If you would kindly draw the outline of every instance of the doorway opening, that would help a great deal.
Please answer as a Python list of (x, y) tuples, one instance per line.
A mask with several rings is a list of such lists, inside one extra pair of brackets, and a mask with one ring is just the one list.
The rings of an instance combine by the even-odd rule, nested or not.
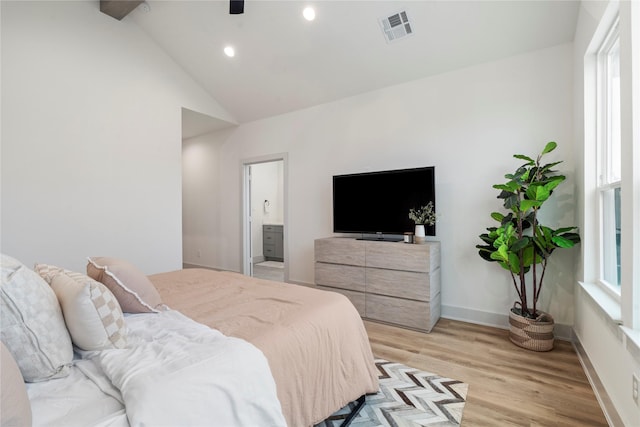
[(243, 273), (255, 277), (272, 280), (286, 282), (288, 278), (287, 211), (287, 174), (286, 153), (254, 159), (243, 160), (243, 195)]

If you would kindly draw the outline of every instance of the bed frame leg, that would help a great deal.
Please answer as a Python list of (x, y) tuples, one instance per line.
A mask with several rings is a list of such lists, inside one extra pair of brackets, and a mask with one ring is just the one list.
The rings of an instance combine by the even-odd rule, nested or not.
[(356, 400), (357, 403), (355, 407), (343, 422), (340, 427), (348, 427), (352, 421), (358, 414), (366, 402), (366, 395), (363, 394), (363, 395)]

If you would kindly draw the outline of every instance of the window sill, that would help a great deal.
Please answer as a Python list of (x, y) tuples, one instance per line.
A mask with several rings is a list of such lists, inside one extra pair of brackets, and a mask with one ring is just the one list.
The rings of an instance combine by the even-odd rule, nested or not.
[(621, 304), (599, 286), (595, 284), (579, 282), (580, 285), (585, 292), (590, 296), (592, 300), (608, 318), (613, 323), (616, 325), (622, 325)]

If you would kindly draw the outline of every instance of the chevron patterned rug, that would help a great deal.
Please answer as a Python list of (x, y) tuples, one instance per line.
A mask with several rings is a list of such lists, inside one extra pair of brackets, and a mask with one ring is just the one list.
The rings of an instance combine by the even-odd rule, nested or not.
[[(421, 426), (440, 427), (459, 426), (462, 419), (462, 414), (469, 385), (449, 378), (441, 377), (435, 374), (423, 371), (398, 363), (377, 359), (376, 364), (380, 372), (379, 376), (380, 390), (377, 394), (366, 396), (366, 404), (352, 421), (349, 426), (358, 427), (408, 427)], [(342, 424), (357, 402), (352, 402), (315, 427), (337, 427)]]

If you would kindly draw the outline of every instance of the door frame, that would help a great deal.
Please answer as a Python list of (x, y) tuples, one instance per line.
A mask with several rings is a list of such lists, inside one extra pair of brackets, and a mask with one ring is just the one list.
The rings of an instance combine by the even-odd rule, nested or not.
[(242, 214), (241, 228), (242, 242), (241, 252), (242, 266), (242, 273), (249, 276), (253, 276), (253, 271), (251, 247), (252, 243), (251, 226), (251, 217), (250, 169), (251, 165), (281, 161), (283, 162), (283, 241), (284, 263), (284, 281), (289, 282), (289, 272), (288, 215), (289, 210), (288, 201), (288, 153), (276, 153), (268, 155), (243, 159), (241, 162), (242, 196), (241, 202), (242, 204), (241, 210)]

